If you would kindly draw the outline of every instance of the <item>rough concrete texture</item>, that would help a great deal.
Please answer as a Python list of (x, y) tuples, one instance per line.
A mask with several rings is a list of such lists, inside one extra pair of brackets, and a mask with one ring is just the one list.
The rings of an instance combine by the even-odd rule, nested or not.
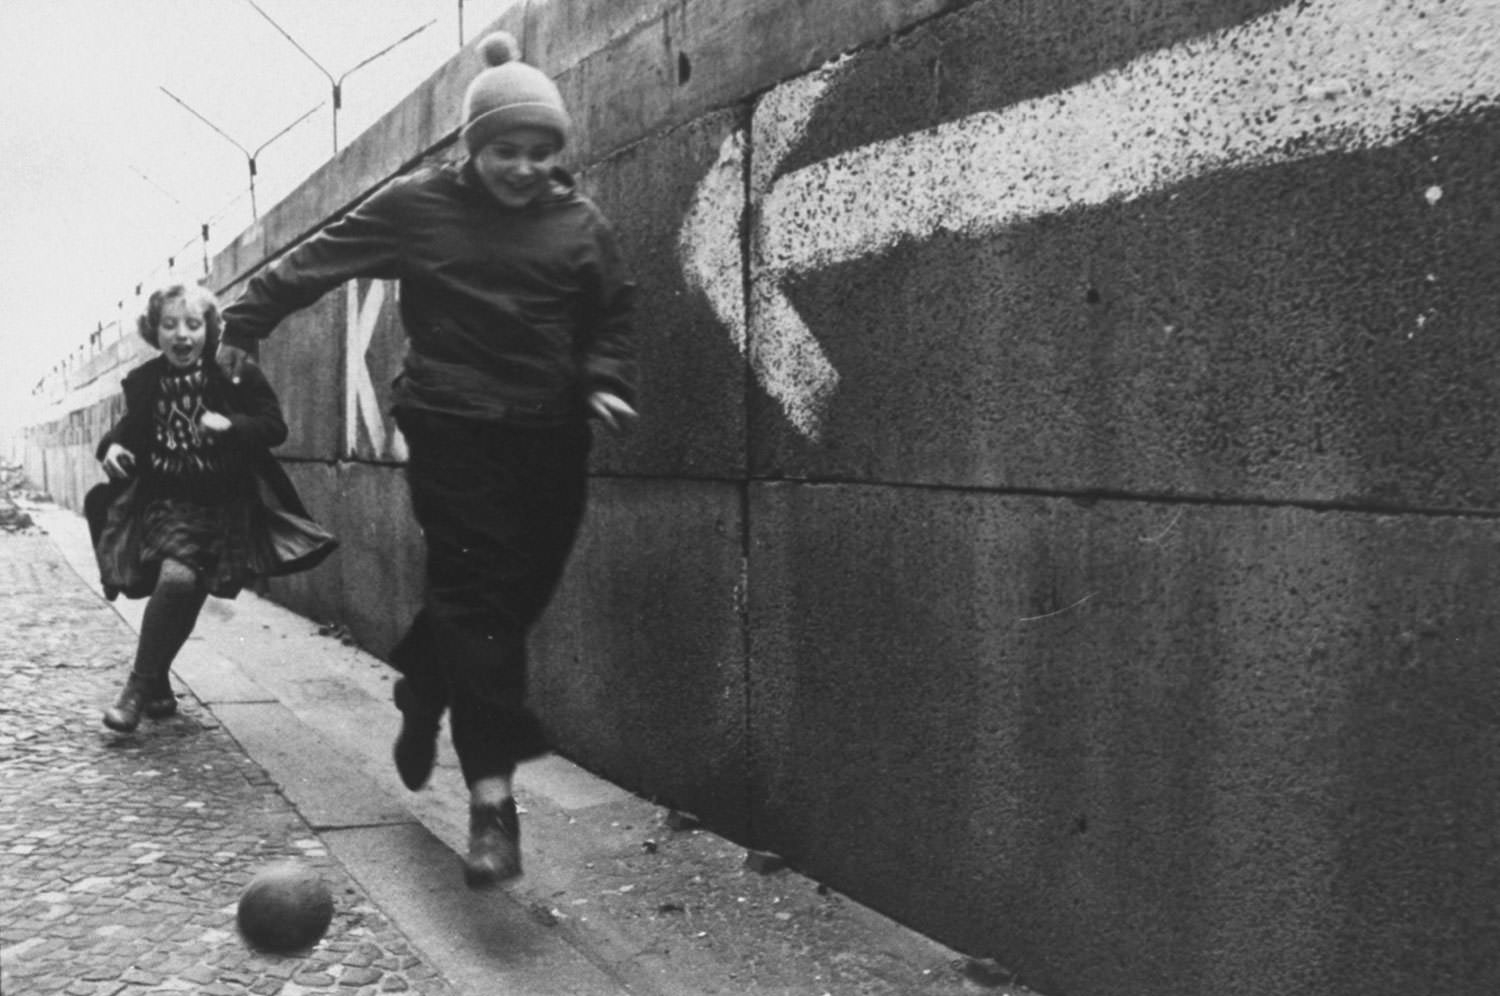
[[(654, 131), (669, 130), (820, 65), (859, 45), (875, 43), (947, 8), (963, 5), (961, 0), (827, 0), (811, 6), (802, 0), (767, 0), (749, 5), (736, 0), (709, 0), (689, 5), (661, 0), (617, 11), (616, 5), (556, 4), (534, 7), (532, 37), (544, 36), (537, 49), (578, 59), (566, 68), (551, 67), (578, 126), (577, 148), (591, 159), (604, 157)], [(598, 38), (603, 43), (579, 57), (573, 38)]]
[(420, 605), (423, 592), (425, 546), (412, 514), (403, 470), (389, 466), (352, 463), (339, 466), (339, 511), (334, 528), (340, 538), (339, 563), (342, 606), (340, 618), (361, 645), (377, 654), (386, 655), (405, 631)]
[[(1010, 487), (1223, 495), (1449, 506), (1493, 503), (1494, 472), (1468, 442), (1496, 429), (1475, 369), (1489, 348), (1483, 317), (1494, 308), (1496, 226), (1463, 206), (1493, 198), (1494, 115), (1457, 116), (1390, 145), (1264, 168), (1232, 168), (1138, 197), (1123, 183), (1120, 201), (1023, 218), (984, 237), (944, 236), (869, 246), (839, 264), (790, 274), (790, 298), (840, 375), (818, 446), (804, 447), (773, 406), (756, 421), (760, 467), (794, 474)], [(783, 170), (790, 173), (923, 123), (974, 121), (985, 109), (1050, 91), (1143, 52), (1179, 69), (1183, 101), (1193, 95), (1195, 55), (1152, 52), (1172, 35), (1226, 25), (1223, 11), (1208, 23), (1178, 14), (1143, 35), (1106, 16), (1081, 21), (1061, 39), (1028, 22), (1015, 4), (981, 4), (839, 68)], [(929, 140), (931, 183), (955, 187), (954, 200), (984, 200), (985, 189), (963, 187), (979, 157), (1005, 151), (971, 135), (967, 142)], [(785, 218), (810, 227), (797, 239), (834, 241), (847, 212)], [(871, 172), (859, 178), (902, 198), (909, 181)], [(892, 121), (893, 96), (902, 89), (921, 93)], [(1052, 127), (1070, 126), (1062, 110), (1042, 103), (1029, 116), (1057, 115)], [(1024, 214), (1045, 192), (1015, 195)], [(751, 335), (777, 336), (780, 325), (766, 320)], [(1234, 28), (1252, 39), (1260, 29), (1251, 21)], [(1051, 181), (1042, 165), (1032, 183)]]
[(743, 519), (739, 487), (727, 484), (595, 479), (590, 509), (563, 585), (532, 640), (532, 695), (564, 752), (592, 770), (670, 806), (690, 809), (728, 835), (744, 840), (748, 830), (742, 541)]
[[(598, 433), (592, 465), (596, 472), (740, 479), (745, 475), (745, 370), (740, 346), (716, 323), (707, 303), (686, 287), (677, 235), (701, 177), (714, 161), (720, 146), (734, 129), (743, 127), (740, 113), (726, 112), (703, 117), (691, 125), (637, 145), (584, 174), (583, 183), (619, 232), (622, 251), (638, 284), (640, 308), (640, 408), (643, 417), (637, 430), (622, 440)], [(727, 256), (737, 292), (741, 259), (738, 224), (712, 234), (717, 258)]]
[(1477, 936), (1494, 937), (1500, 867), (1492, 846), (1500, 688), (1491, 668), (1500, 529), (1492, 519), (1329, 514), (1301, 510), (968, 495), (921, 490), (779, 484), (752, 490), (751, 727), (759, 840), (812, 874), (967, 950), (994, 953), (1044, 990), (1167, 994), (1397, 991), (1480, 993), (1500, 983), (1499, 965), (1475, 959)]
[(343, 453), (345, 433), (345, 356), (346, 322), (345, 295), (342, 290), (322, 296), (315, 304), (286, 318), (278, 327), (276, 334), (258, 344), (258, 358), (278, 395), (289, 430), (288, 438), (276, 451), (281, 458), (321, 460), (333, 460)]
[[(608, 5), (580, 4), (559, 4), (546, 8), (534, 6), (523, 9), (518, 38), (525, 39), (525, 58), (533, 64), (546, 67), (554, 75), (564, 72), (579, 62), (607, 47), (612, 40), (626, 37), (644, 29), (662, 15), (662, 4), (657, 0), (618, 0)], [(516, 24), (502, 17), (501, 24)]]

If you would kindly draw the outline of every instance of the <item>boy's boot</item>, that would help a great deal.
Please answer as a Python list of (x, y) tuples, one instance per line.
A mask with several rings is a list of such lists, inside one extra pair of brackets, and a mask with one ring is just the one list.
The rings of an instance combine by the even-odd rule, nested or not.
[(507, 798), (497, 805), (470, 805), (470, 839), (468, 852), (463, 861), (466, 883), (471, 888), (485, 888), (519, 876), (522, 872), (519, 844), (520, 831), (516, 805), (513, 798)]
[(142, 711), (146, 717), (155, 720), (169, 718), (178, 712), (178, 701), (168, 675), (164, 673), (152, 677)]
[(132, 671), (115, 704), (104, 712), (103, 717), (104, 725), (118, 732), (128, 733), (134, 731), (139, 723), (143, 707), (149, 693), (150, 677)]
[(434, 766), (442, 709), (433, 707), (419, 699), (405, 677), (397, 679), (394, 688), (394, 702), (402, 714), (402, 727), (394, 744), (393, 755), (398, 772), (406, 787), (413, 792), (421, 789), (427, 782)]

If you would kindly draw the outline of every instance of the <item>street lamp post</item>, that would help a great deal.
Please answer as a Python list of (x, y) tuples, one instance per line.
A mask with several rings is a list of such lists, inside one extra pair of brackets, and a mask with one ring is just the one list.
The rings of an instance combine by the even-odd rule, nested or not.
[(258, 219), (258, 211), (255, 194), (255, 180), (257, 173), (257, 158), (269, 145), (284, 135), (320, 108), (321, 103), (308, 110), (259, 146), (252, 152), (172, 92), (161, 85), (160, 90), (190, 113), (232, 144), (247, 157), (252, 214), (252, 220)]
[(333, 153), (337, 153), (339, 147), (338, 134), (338, 113), (342, 105), (342, 89), (344, 80), (355, 71), (365, 66), (436, 23), (435, 18), (414, 29), (384, 48), (368, 57), (336, 77), (315, 58), (253, 0), (245, 0), (248, 4), (326, 77), (331, 87)]

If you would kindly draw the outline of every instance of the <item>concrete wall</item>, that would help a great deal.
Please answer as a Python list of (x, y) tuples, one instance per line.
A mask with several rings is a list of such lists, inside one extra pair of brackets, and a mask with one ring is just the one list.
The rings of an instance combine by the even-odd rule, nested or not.
[[(582, 128), (574, 156), (589, 190), (616, 221), (642, 283), (645, 425), (596, 449), (593, 503), (570, 575), (535, 639), (536, 697), (572, 758), (649, 796), (697, 812), (729, 837), (778, 851), (817, 878), (967, 952), (996, 957), (1053, 994), (1471, 994), (1499, 992), (1500, 613), (1500, 409), (1492, 403), (1499, 298), (1500, 8), (1490, 0), (1068, 0), (1044, 5), (1003, 0), (652, 0), (599, 4), (555, 0), (506, 22), (563, 85)], [(388, 285), (359, 283), (288, 321), (263, 351), (295, 426), (282, 454), (312, 508), (345, 538), (335, 559), (273, 592), (314, 618), (341, 621), (375, 652), (388, 651), (420, 597), (421, 546), (400, 477), (403, 444), (383, 409), (402, 345)], [(215, 260), (217, 284), (228, 288), (385, 177), (444, 147), (474, 56), (454, 61)], [(109, 402), (79, 390), (32, 430), (27, 468), (64, 500), (77, 500)]]

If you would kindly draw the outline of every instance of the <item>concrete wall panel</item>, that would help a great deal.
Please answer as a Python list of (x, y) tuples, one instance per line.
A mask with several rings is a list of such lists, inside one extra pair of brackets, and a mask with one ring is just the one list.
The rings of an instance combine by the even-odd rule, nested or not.
[(403, 472), (395, 467), (357, 463), (341, 464), (339, 482), (341, 503), (334, 527), (342, 543), (338, 556), (341, 564), (342, 618), (361, 646), (384, 657), (404, 633), (420, 606), (423, 594), (425, 546), (412, 514)]
[[(634, 146), (582, 176), (582, 184), (616, 226), (625, 257), (639, 286), (636, 325), (642, 375), (640, 402), (643, 418), (638, 431), (623, 440), (599, 433), (593, 461), (595, 472), (739, 478), (744, 475), (745, 373), (741, 351), (717, 321), (705, 300), (686, 286), (678, 246), (678, 227), (705, 175), (713, 168), (720, 148), (740, 123), (737, 115), (726, 111)], [(703, 240), (718, 240), (711, 250), (738, 265), (741, 257), (737, 225), (704, 233)], [(738, 186), (743, 179), (736, 174), (730, 178)]]
[(563, 585), (532, 641), (533, 697), (557, 736), (561, 751), (602, 774), (664, 803), (690, 809), (726, 832), (742, 836), (747, 830), (745, 779), (745, 636), (741, 611), (743, 580), (741, 496), (737, 485), (701, 482), (595, 479), (591, 507)]
[(570, 65), (551, 67), (579, 127), (578, 147), (588, 158), (602, 157), (657, 130), (668, 129), (737, 102), (769, 86), (816, 67), (859, 45), (874, 43), (942, 11), (962, 5), (962, 0), (769, 0), (698, 0), (688, 3), (662, 1), (599, 14), (586, 4), (553, 4), (539, 8), (528, 37), (542, 51), (566, 61), (578, 50), (571, 27), (581, 19), (586, 25), (575, 37), (608, 36), (610, 40)]
[[(794, 380), (807, 365), (783, 355), (798, 320), (837, 378), (821, 399), (817, 439), (773, 402), (759, 405), (754, 420), (757, 472), (823, 478), (1432, 506), (1494, 506), (1497, 463), (1466, 441), (1496, 433), (1481, 370), (1496, 293), (1496, 231), (1487, 214), (1462, 207), (1493, 200), (1500, 116), (1434, 112), (1424, 128), (1324, 137), (1306, 115), (1381, 120), (1380, 99), (1351, 93), (1307, 109), (1307, 89), (1244, 96), (1242, 106), (1212, 104), (1215, 59), (1238, 70), (1288, 59), (1277, 33), (1288, 24), (1306, 33), (1309, 56), (1347, 69), (1361, 57), (1336, 47), (1354, 14), (1326, 4), (1298, 18), (1262, 2), (1204, 14), (1200, 4), (1128, 24), (1123, 6), (1104, 5), (1096, 22), (1038, 25), (1016, 4), (981, 4), (827, 71), (816, 85), (771, 92), (758, 107), (753, 171), (762, 197), (753, 281), (794, 313), (763, 303), (750, 328), (767, 379)], [(1209, 118), (1160, 150), (1185, 162), (1178, 181), (1154, 190), (1157, 173), (1130, 160), (1158, 126), (1203, 105)], [(1074, 173), (1073, 162), (1115, 133), (1124, 161)], [(1400, 34), (1407, 22), (1389, 9), (1362, 25), (1373, 36)], [(1420, 90), (1407, 68), (1376, 69), (1383, 86)], [(1482, 32), (1452, 16), (1453, 45), (1481, 45)], [(1238, 159), (1199, 147), (1227, 133), (1243, 146)], [(1114, 71), (1119, 93), (1079, 78)], [(1009, 158), (1020, 168), (1012, 178), (990, 162)], [(1442, 85), (1484, 86), (1463, 76)]]
[(664, 4), (659, 0), (616, 0), (608, 4), (565, 4), (527, 5), (522, 12), (520, 31), (515, 31), (515, 21), (503, 16), (497, 23), (512, 31), (520, 41), (526, 59), (535, 65), (547, 67), (550, 73), (559, 74), (608, 46), (611, 42), (641, 30), (649, 30), (661, 17)]
[(98, 440), (113, 424), (123, 410), (123, 399), (116, 395), (109, 395), (70, 411), (67, 406), (54, 406), (44, 411), (44, 420), (26, 427), (22, 452), (23, 471), (30, 486), (43, 492), (60, 505), (81, 512), (85, 495), (91, 487), (106, 480), (106, 475), (95, 457)]
[(343, 421), (346, 310), (343, 290), (327, 294), (311, 306), (284, 319), (274, 334), (259, 344), (258, 358), (278, 395), (289, 432), (288, 439), (275, 451), (279, 457), (329, 461), (339, 457), (345, 430)]
[[(1208, 5), (1189, 0), (1154, 0), (1150, 4), (1111, 0), (1057, 0), (1051, 3), (1015, 3), (981, 0), (865, 49), (838, 65), (826, 98), (812, 107), (798, 144), (785, 152), (781, 171), (791, 172), (866, 144), (917, 133), (938, 124), (1042, 98), (1125, 66), (1153, 52), (1204, 40), (1294, 5), (1294, 0), (1229, 0)], [(1192, 89), (1191, 66), (1182, 66), (1183, 88)], [(1122, 93), (1122, 108), (1132, 98)], [(1051, 150), (1038, 149), (1040, 160)]]
[(751, 722), (760, 843), (789, 856), (815, 876), (968, 950), (995, 955), (1042, 991), (1163, 994), (1395, 991), (1464, 992), (1474, 934), (1500, 899), (1500, 865), (1491, 846), (1500, 741), (1500, 683), (1491, 664), (1500, 634), (1490, 602), (1500, 578), (1499, 526), (1491, 519), (1330, 514), (1291, 509), (1049, 499), (908, 489), (754, 485), (751, 496)]

